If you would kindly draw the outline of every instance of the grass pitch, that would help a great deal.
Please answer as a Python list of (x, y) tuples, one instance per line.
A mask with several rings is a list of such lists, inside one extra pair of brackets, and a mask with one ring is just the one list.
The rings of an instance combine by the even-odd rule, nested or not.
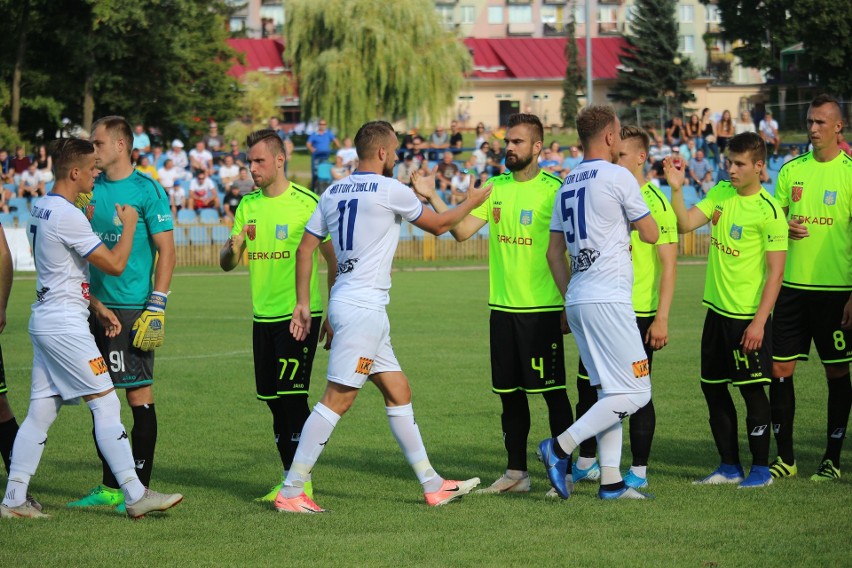
[[(152, 487), (186, 494), (184, 502), (171, 512), (132, 522), (109, 510), (69, 510), (63, 506), (99, 482), (100, 470), (91, 439), (91, 417), (85, 406), (64, 408), (52, 430), (42, 463), (30, 489), (54, 517), (46, 521), (0, 521), (0, 565), (5, 566), (112, 566), (120, 563), (163, 566), (698, 566), (849, 566), (852, 562), (852, 494), (848, 478), (819, 485), (808, 480), (823, 454), (826, 387), (820, 363), (813, 360), (797, 368), (797, 447), (800, 475), (761, 490), (739, 491), (730, 486), (696, 487), (689, 482), (710, 472), (718, 463), (698, 382), (700, 332), (705, 311), (699, 306), (705, 266), (680, 265), (668, 346), (656, 356), (652, 382), (659, 421), (649, 467), (650, 491), (658, 498), (648, 502), (602, 502), (596, 499), (596, 484), (580, 484), (568, 502), (546, 500), (547, 480), (533, 453), (536, 442), (548, 436), (545, 405), (539, 396), (529, 398), (534, 418), (528, 451), (533, 490), (529, 495), (471, 496), (443, 508), (431, 509), (424, 504), (420, 487), (389, 432), (379, 391), (368, 385), (340, 424), (313, 473), (317, 500), (330, 515), (286, 516), (252, 500), (275, 484), (281, 472), (266, 406), (254, 398), (248, 277), (245, 273), (179, 273), (173, 281), (164, 346), (158, 351), (155, 389), (160, 432)], [(395, 272), (389, 310), (396, 354), (412, 383), (416, 415), (434, 467), (447, 478), (481, 477), (486, 486), (505, 469), (498, 398), (491, 393), (488, 345), (488, 271), (484, 269)], [(32, 352), (26, 330), (35, 281), (24, 277), (15, 282), (2, 341), (11, 401), (20, 422), (26, 413)], [(321, 350), (315, 363), (310, 399), (313, 405), (324, 389), (327, 354)], [(577, 359), (573, 338), (566, 337), (566, 369), (573, 378)], [(741, 432), (741, 456), (749, 464), (745, 437)], [(573, 379), (569, 379), (569, 397), (577, 400)], [(124, 424), (131, 426), (130, 412), (124, 405)], [(735, 394), (742, 425), (744, 406)]]

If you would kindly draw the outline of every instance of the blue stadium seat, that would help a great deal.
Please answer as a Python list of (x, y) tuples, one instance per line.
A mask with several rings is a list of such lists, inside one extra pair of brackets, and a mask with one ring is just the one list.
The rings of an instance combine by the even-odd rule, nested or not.
[(31, 216), (26, 210), (22, 210), (24, 211), (20, 211), (13, 213), (17, 220), (17, 226), (20, 228), (27, 227)]
[(210, 208), (207, 208), (199, 210), (199, 219), (202, 224), (213, 225), (220, 223), (220, 219), (219, 212), (215, 209)]
[(16, 219), (15, 215), (11, 213), (0, 213), (0, 224), (7, 227), (13, 227)]
[(230, 227), (223, 225), (217, 225), (212, 227), (212, 239), (214, 244), (225, 244), (228, 240), (230, 236)]
[(14, 197), (9, 199), (8, 205), (12, 208), (17, 208), (17, 212), (27, 212), (29, 208), (28, 207), (27, 199), (23, 197)]
[(211, 244), (210, 232), (208, 227), (195, 225), (189, 228), (189, 239), (192, 244), (199, 245)]
[(333, 165), (328, 162), (323, 162), (317, 165), (316, 175), (317, 181), (317, 193), (322, 193), (334, 181), (331, 173)]
[(174, 241), (176, 246), (185, 246), (189, 244), (189, 241), (187, 237), (186, 230), (184, 227), (175, 227), (173, 233)]
[(193, 224), (198, 221), (196, 212), (193, 210), (186, 209), (182, 209), (178, 211), (177, 222), (181, 224)]

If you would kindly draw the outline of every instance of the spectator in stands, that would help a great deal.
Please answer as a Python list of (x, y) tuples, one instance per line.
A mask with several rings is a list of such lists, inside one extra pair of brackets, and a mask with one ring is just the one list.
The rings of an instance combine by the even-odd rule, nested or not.
[(328, 161), (331, 154), (332, 145), (337, 149), (340, 145), (338, 139), (327, 128), (327, 123), (324, 119), (320, 119), (318, 123), (318, 130), (309, 136), (306, 143), (307, 148), (311, 155), (311, 166), (312, 176), (311, 187), (315, 192), (317, 188), (317, 167), (320, 163)]
[(700, 186), (701, 190), (701, 193), (699, 193), (699, 198), (703, 198), (714, 187), (716, 183), (714, 180), (713, 171), (707, 171), (704, 177)]
[(174, 181), (174, 185), (169, 192), (170, 207), (171, 207), (173, 217), (176, 218), (177, 212), (186, 207), (187, 197), (184, 187), (186, 183), (185, 180), (177, 178)]
[(149, 158), (147, 154), (141, 154), (138, 163), (136, 164), (135, 169), (148, 176), (157, 181), (159, 177), (157, 169), (150, 163)]
[(278, 117), (273, 116), (268, 119), (268, 125), (269, 129), (275, 131), (279, 138), (283, 141), (288, 138), (287, 134), (284, 130), (282, 126)]
[(485, 128), (484, 124), (480, 122), (477, 125), (475, 129), (475, 135), (474, 148), (479, 149), (484, 142), (488, 142), (489, 136)]
[(561, 165), (562, 169), (561, 175), (564, 177), (572, 170), (578, 166), (583, 160), (583, 155), (577, 145), (573, 145), (569, 147), (568, 155), (564, 157)]
[(403, 161), (397, 165), (397, 180), (406, 185), (410, 185), (411, 174), (418, 169), (413, 160), (413, 157), (410, 153), (405, 156)]
[(14, 157), (12, 159), (12, 166), (14, 170), (14, 183), (19, 186), (20, 182), (20, 178), (23, 173), (28, 170), (29, 167), (32, 162), (31, 157), (25, 154), (25, 148), (22, 146), (18, 146)]
[(501, 146), (500, 139), (496, 138), (492, 143), (487, 154), (488, 161), (487, 162), (487, 167), (488, 173), (492, 176), (496, 176), (503, 172), (505, 159), (506, 155), (505, 151)]
[(190, 183), (189, 200), (189, 209), (196, 210), (208, 208), (220, 209), (218, 194), (215, 186), (204, 171), (199, 171)]
[(449, 146), (451, 151), (454, 155), (458, 155), (462, 152), (463, 142), (463, 136), (459, 129), (457, 121), (452, 121), (450, 127), (451, 131), (449, 139)]
[(687, 162), (692, 159), (695, 155), (696, 149), (696, 144), (694, 138), (686, 138), (684, 142), (680, 146), (679, 150), (682, 158)]
[(442, 160), (433, 167), (432, 174), (436, 180), (436, 187), (440, 192), (444, 200), (447, 201), (451, 199), (452, 178), (459, 173), (460, 169), (457, 164), (453, 161), (453, 154), (448, 150), (443, 153)]
[(14, 184), (14, 168), (12, 164), (12, 159), (6, 149), (0, 149), (0, 182), (3, 184)]
[(558, 161), (560, 165), (560, 171), (561, 169), (561, 165), (564, 160), (565, 156), (560, 145), (558, 141), (555, 140), (550, 143), (551, 158)]
[(748, 111), (745, 110), (741, 112), (739, 120), (734, 121), (734, 133), (735, 135), (747, 132), (756, 132), (755, 125)]
[(202, 140), (204, 143), (207, 150), (214, 156), (216, 156), (220, 153), (225, 150), (225, 142), (223, 137), (218, 133), (218, 126), (216, 122), (210, 122), (208, 133), (204, 136)]
[(225, 154), (221, 160), (221, 164), (217, 173), (221, 184), (224, 191), (227, 192), (239, 175), (239, 167), (234, 162), (233, 157), (229, 154)]
[(719, 154), (718, 146), (716, 138), (715, 124), (712, 118), (711, 112), (709, 108), (704, 108), (702, 111), (700, 128), (703, 141), (703, 149), (708, 156), (712, 154), (714, 160), (718, 162)]
[(690, 116), (687, 122), (684, 126), (684, 137), (693, 140), (695, 148), (698, 149), (703, 148), (703, 139), (701, 135), (701, 122), (699, 116), (693, 113)]
[(149, 137), (144, 128), (143, 124), (139, 123), (135, 125), (133, 135), (133, 142), (132, 149), (137, 149), (147, 154), (151, 152), (151, 142)]
[(729, 139), (734, 136), (734, 124), (729, 110), (724, 110), (721, 117), (716, 126), (717, 146), (718, 144), (719, 153), (723, 154), (726, 150)]
[(412, 127), (403, 137), (401, 146), (400, 151), (405, 155), (413, 150), (413, 145), (415, 137), (419, 136), (417, 127)]
[(688, 162), (687, 178), (700, 194), (700, 190), (702, 182), (707, 172), (712, 172), (712, 167), (706, 159), (702, 150), (697, 150), (694, 157)]
[(422, 138), (418, 135), (413, 138), (411, 151), (406, 154), (406, 157), (411, 156), (414, 162), (415, 170), (420, 170), (425, 163), (427, 167), (428, 172), (428, 160), (423, 148), (424, 144)]
[(478, 174), (484, 173), (489, 173), (487, 169), (488, 161), (488, 152), (490, 149), (490, 144), (486, 141), (484, 141), (473, 151), (472, 156), (475, 160), (475, 169)]
[(141, 150), (137, 149), (132, 149), (131, 151), (130, 162), (131, 160), (131, 165), (135, 168), (139, 161), (140, 156), (143, 154)]
[(29, 202), (34, 197), (45, 195), (45, 182), (42, 178), (35, 162), (31, 162), (27, 170), (21, 174), (17, 194), (20, 197), (26, 197)]
[(348, 136), (344, 138), (342, 147), (337, 152), (337, 156), (342, 159), (342, 165), (349, 169), (350, 171), (354, 171), (355, 166), (358, 160), (357, 152), (353, 145), (353, 140)]
[(655, 143), (649, 148), (649, 160), (652, 165), (662, 161), (665, 158), (671, 155), (672, 151), (671, 147), (664, 143), (663, 138), (658, 135), (655, 139)]
[(163, 167), (166, 157), (160, 144), (155, 144), (152, 148), (151, 154), (149, 156), (149, 160), (151, 164), (158, 170)]
[(684, 127), (681, 115), (676, 115), (665, 125), (666, 135), (666, 142), (672, 147), (681, 145), (680, 144), (685, 135)]
[(442, 155), (444, 150), (448, 149), (450, 145), (449, 140), (449, 136), (443, 126), (438, 125), (429, 137), (428, 145), (429, 149), (429, 158), (434, 161), (439, 159), (439, 156)]
[(224, 218), (227, 222), (232, 223), (238, 206), (243, 197), (237, 186), (232, 185), (224, 197)]
[(172, 160), (174, 167), (180, 172), (181, 172), (184, 179), (188, 179), (191, 174), (187, 175), (189, 167), (189, 159), (186, 152), (184, 150), (184, 143), (179, 139), (174, 139), (172, 142), (172, 147), (166, 154), (167, 159)]
[(467, 192), (471, 185), (475, 179), (474, 160), (471, 158), (465, 163), (465, 167), (454, 175), (451, 181), (450, 205), (455, 206), (463, 202), (467, 197)]
[(36, 155), (33, 157), (40, 175), (43, 182), (48, 183), (53, 181), (54, 177), (52, 165), (52, 159), (47, 150), (46, 145), (42, 144), (38, 146)]
[(767, 146), (767, 152), (772, 152), (773, 155), (777, 155), (781, 141), (779, 133), (779, 124), (773, 119), (771, 110), (766, 110), (764, 119), (760, 121), (758, 128), (760, 136), (765, 142)]
[[(783, 163), (786, 163), (798, 157), (800, 153), (799, 146), (795, 144), (789, 147), (789, 152), (784, 156)], [(843, 135), (838, 135), (841, 136)]]
[[(157, 170), (158, 181), (170, 197), (170, 202), (177, 181), (183, 177), (183, 173), (176, 168), (174, 166), (173, 160), (166, 158), (162, 167)], [(173, 207), (173, 213), (175, 212)]]
[(332, 167), (331, 172), (332, 179), (335, 181), (342, 179), (346, 177), (352, 173), (350, 167), (344, 164), (343, 158), (339, 152), (335, 157), (335, 165)]
[[(234, 139), (229, 142), (230, 149), (228, 154), (233, 158), (235, 164), (240, 167), (244, 167), (245, 165), (246, 157), (245, 153), (240, 151), (239, 145), (238, 141)], [(285, 149), (286, 151), (286, 144)]]
[(232, 186), (238, 188), (241, 195), (245, 195), (255, 190), (254, 180), (249, 175), (248, 169), (242, 165), (239, 170), (238, 178), (233, 182)]
[(199, 140), (193, 149), (189, 151), (189, 156), (190, 166), (193, 174), (197, 176), (200, 172), (204, 172), (208, 178), (213, 175), (213, 157), (210, 151), (207, 149), (203, 140)]
[(544, 149), (542, 153), (539, 157), (539, 167), (549, 172), (559, 176), (561, 171), (561, 162), (553, 158), (551, 149), (549, 147)]

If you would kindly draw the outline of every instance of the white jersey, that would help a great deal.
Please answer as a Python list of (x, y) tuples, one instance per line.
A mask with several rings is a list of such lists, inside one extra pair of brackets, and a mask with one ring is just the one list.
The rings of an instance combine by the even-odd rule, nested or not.
[(319, 203), (305, 230), (322, 239), (330, 234), (338, 263), (336, 280), (330, 295), (332, 299), (370, 308), (383, 308), (389, 301), (389, 290), (391, 286), (391, 266), (399, 238), (401, 218), (413, 223), (422, 215), (423, 207), (410, 188), (393, 179), (376, 174), (356, 172), (331, 185), (321, 196)]
[(626, 168), (601, 160), (592, 160), (583, 162), (567, 176), (555, 199), (550, 228), (552, 232), (561, 232), (565, 239), (571, 264), (571, 276), (565, 298), (566, 305), (589, 303), (632, 303), (633, 273), (630, 250), (630, 223), (650, 214), (636, 179)]
[(37, 272), (36, 287), (36, 301), (32, 305), (32, 314), (29, 324), (29, 333), (37, 335), (50, 335), (71, 331), (88, 330), (89, 286), (89, 267), (86, 257), (103, 244), (94, 232), (82, 211), (60, 195), (49, 193), (32, 208), (28, 231)]

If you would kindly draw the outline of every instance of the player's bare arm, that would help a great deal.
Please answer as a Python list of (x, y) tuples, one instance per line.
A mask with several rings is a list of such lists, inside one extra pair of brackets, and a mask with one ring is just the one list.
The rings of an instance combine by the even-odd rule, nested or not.
[[(492, 190), (493, 184), (488, 183), (478, 188), (469, 188), (468, 193), (468, 198), (455, 208), (445, 210), (439, 213), (424, 207), (422, 215), (412, 224), (435, 235), (443, 234), (457, 225), (469, 215), (471, 211), (486, 201)], [(422, 185), (428, 180), (434, 187), (434, 179), (430, 177), (426, 178), (414, 178), (416, 184)]]
[(633, 223), (633, 227), (638, 231), (640, 240), (643, 242), (650, 244), (655, 244), (659, 238), (659, 228), (653, 217), (649, 213), (645, 216)]
[(786, 251), (768, 251), (766, 255), (767, 267), (767, 273), (763, 288), (759, 305), (754, 318), (744, 332), (741, 341), (742, 349), (744, 354), (750, 354), (760, 349), (763, 343), (764, 327), (772, 311), (781, 288), (786, 257)]
[(97, 298), (93, 295), (90, 295), (90, 311), (97, 317), (105, 331), (106, 337), (113, 338), (119, 335), (122, 328), (119, 320), (113, 311), (108, 308)]
[(676, 278), (677, 244), (672, 242), (656, 246), (656, 251), (661, 263), (661, 274), (658, 306), (656, 315), (647, 332), (644, 341), (654, 350), (660, 350), (668, 344), (668, 321), (673, 298)]
[[(303, 235), (296, 253), (296, 289), (297, 301), (290, 324), (290, 332), (296, 340), (303, 341), (309, 334), (311, 323), (310, 296), (310, 283), (313, 266), (313, 254), (322, 241), (316, 236), (306, 231)], [(330, 266), (328, 270), (336, 270), (336, 261), (334, 267)]]
[[(808, 228), (802, 223), (802, 219), (796, 218), (792, 218), (788, 220), (788, 237), (792, 240), (800, 240), (809, 236)], [(783, 207), (785, 216), (789, 216), (789, 207)]]
[(245, 224), (239, 234), (231, 236), (220, 251), (220, 267), (226, 272), (234, 269), (237, 265), (245, 250), (245, 242), (247, 226)]
[[(416, 194), (427, 201), (432, 207), (436, 213), (441, 214), (449, 209), (446, 204), (436, 192), (434, 186), (434, 179), (431, 185), (423, 181), (418, 181), (425, 179), (413, 172), (412, 175), (412, 186)], [(459, 242), (466, 240), (482, 228), (488, 222), (468, 214), (453, 228), (450, 231), (454, 238)]]
[(667, 183), (670, 185), (672, 197), (671, 202), (673, 210), (677, 218), (678, 224), (678, 232), (682, 234), (690, 232), (706, 224), (710, 220), (701, 210), (694, 206), (687, 210), (685, 203), (682, 189), (685, 183), (685, 173), (682, 167), (675, 166), (670, 156), (666, 157), (663, 162), (664, 171)]
[(171, 281), (176, 263), (176, 253), (173, 234), (173, 231), (165, 231), (151, 235), (152, 240), (157, 251), (157, 261), (155, 266), (154, 285), (154, 290), (166, 293), (169, 291)]
[(98, 246), (87, 258), (89, 262), (104, 273), (114, 276), (118, 276), (122, 274), (128, 262), (138, 219), (138, 213), (133, 206), (116, 204), (116, 212), (123, 226), (122, 233), (116, 246), (111, 250), (105, 246)]
[[(320, 251), (326, 261), (328, 271), (327, 280), (328, 297), (330, 297), (331, 291), (336, 279), (337, 269), (336, 271), (337, 263), (333, 245), (330, 239), (320, 244)], [(327, 317), (323, 321), (320, 331), (319, 341), (325, 341), (323, 348), (325, 351), (330, 349), (334, 333)]]

